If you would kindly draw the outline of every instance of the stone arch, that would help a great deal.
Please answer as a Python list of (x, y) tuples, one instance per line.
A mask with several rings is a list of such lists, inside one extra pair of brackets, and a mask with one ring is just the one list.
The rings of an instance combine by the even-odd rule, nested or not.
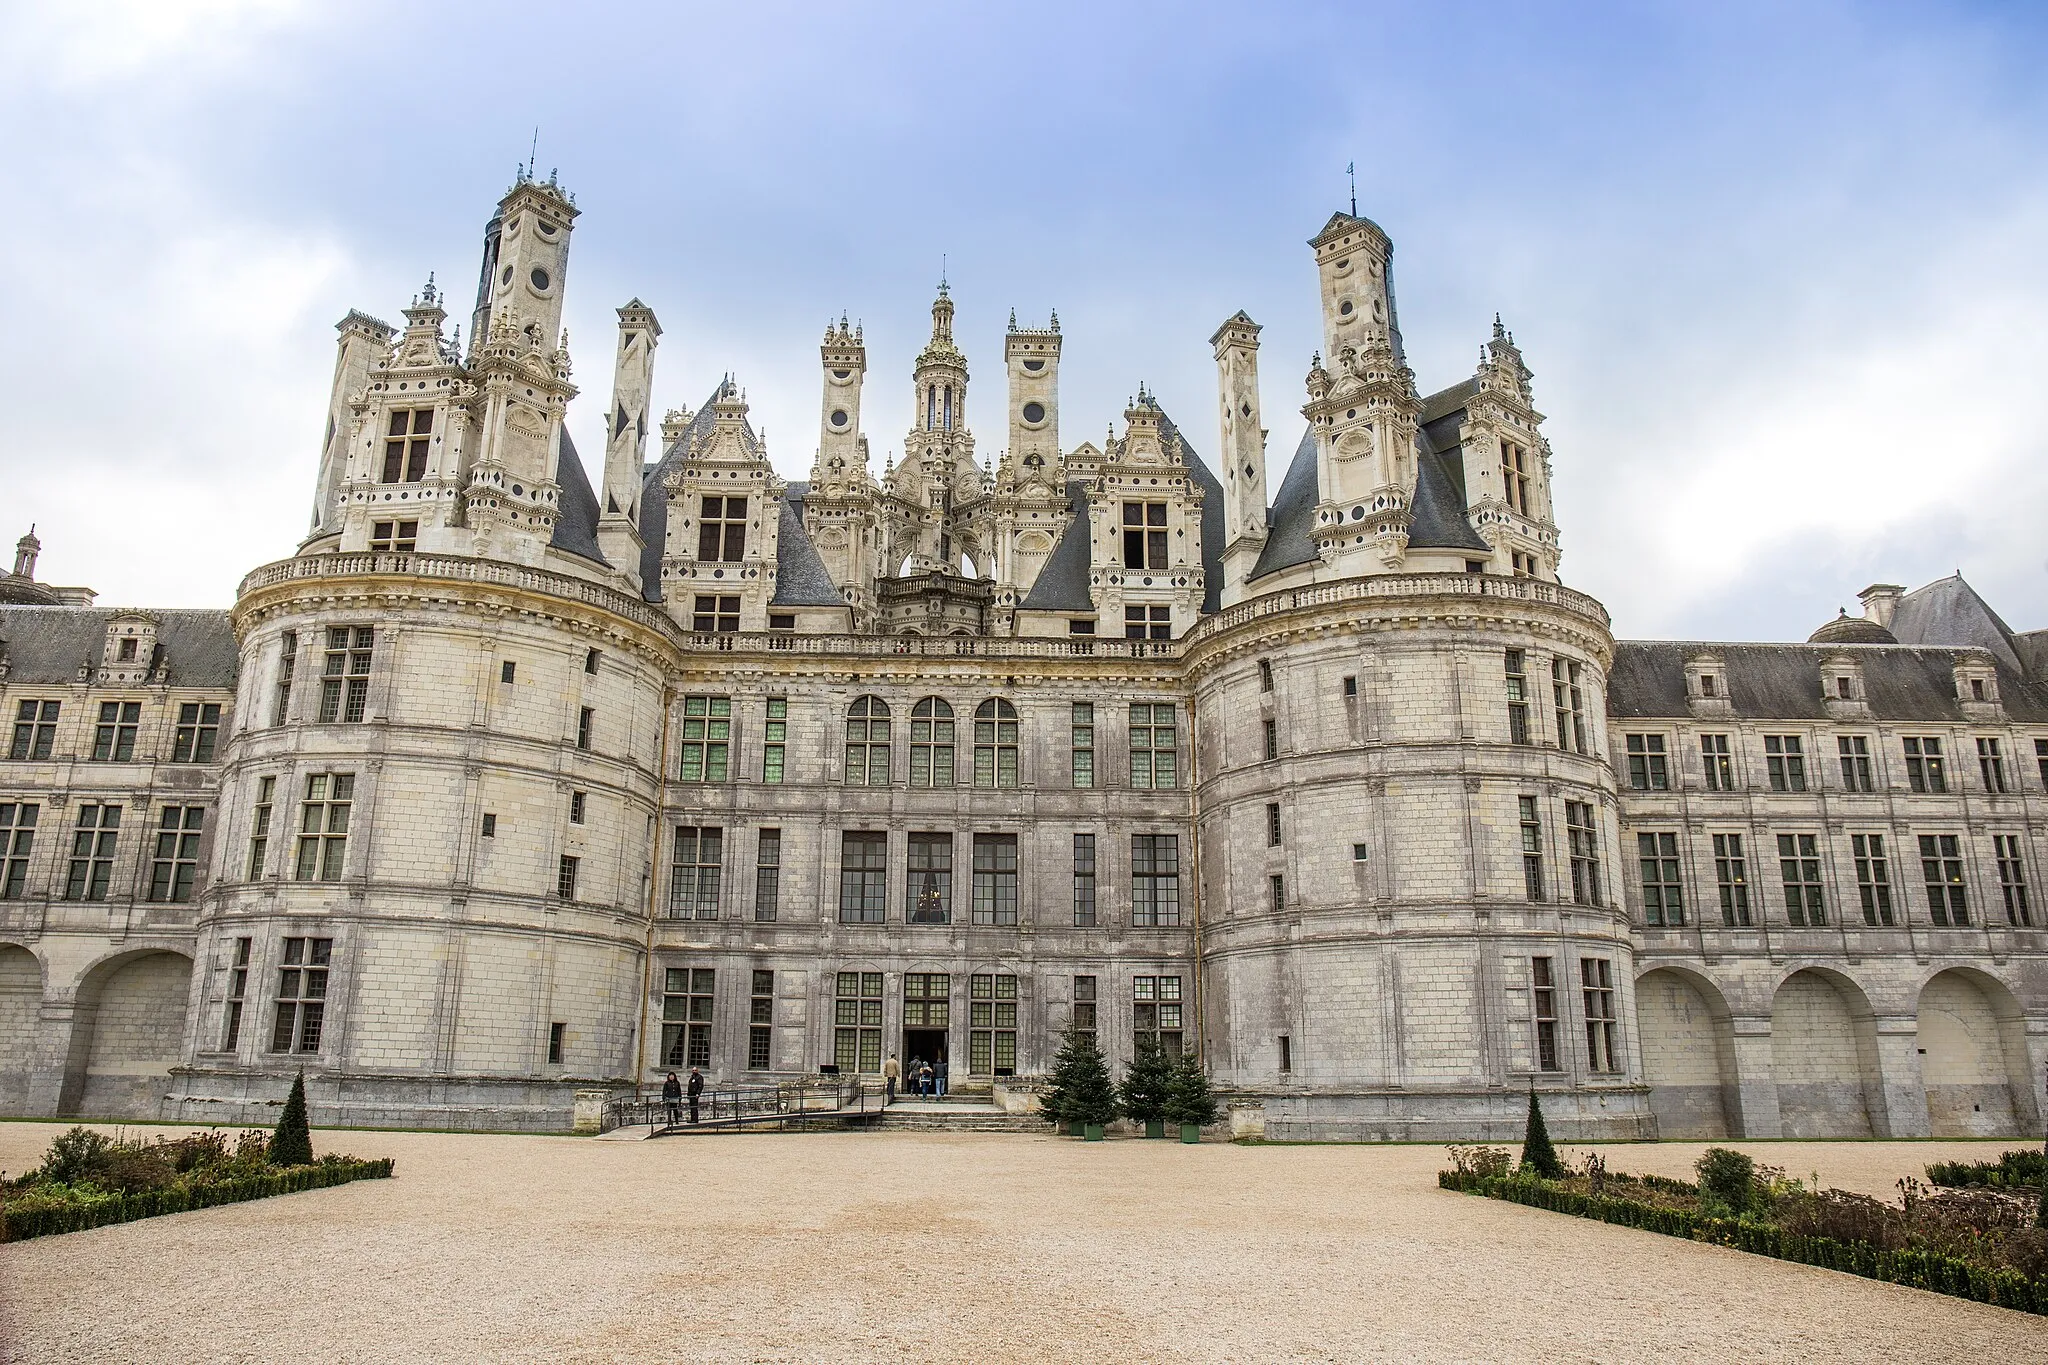
[(1917, 1006), (1921, 1075), (1931, 1137), (2014, 1136), (2037, 1128), (2025, 1039), (2023, 1012), (2009, 989), (1994, 977), (1968, 968), (1952, 968), (1935, 973), (1922, 987)]
[(17, 944), (0, 944), (0, 1114), (22, 1114), (28, 1112), (30, 1079), (35, 1070), (43, 989), (43, 967), (33, 951)]
[(1771, 1033), (1773, 1073), (1779, 1100), (1781, 1136), (1789, 1138), (1842, 1138), (1886, 1135), (1874, 1017), (1865, 994), (1851, 979), (1835, 971), (1809, 967), (1792, 972), (1781, 982), (1772, 1000)]
[(1650, 1104), (1661, 1138), (1725, 1138), (1742, 1132), (1731, 1014), (1718, 987), (1702, 975), (1661, 965), (1638, 977), (1635, 989), (1645, 1079), (1650, 1088)]
[(112, 956), (94, 965), (81, 979), (76, 995), (71, 1040), (59, 1104), (60, 1114), (113, 1117), (155, 1117), (169, 1071), (181, 1056), (193, 963), (187, 953), (166, 949), (144, 949)]

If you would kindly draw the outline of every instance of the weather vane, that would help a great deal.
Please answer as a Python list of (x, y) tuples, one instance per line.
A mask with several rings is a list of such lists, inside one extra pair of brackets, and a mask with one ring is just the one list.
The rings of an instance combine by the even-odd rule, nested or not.
[(1347, 175), (1350, 179), (1350, 197), (1351, 215), (1355, 217), (1357, 213), (1355, 176), (1355, 161), (1347, 163)]

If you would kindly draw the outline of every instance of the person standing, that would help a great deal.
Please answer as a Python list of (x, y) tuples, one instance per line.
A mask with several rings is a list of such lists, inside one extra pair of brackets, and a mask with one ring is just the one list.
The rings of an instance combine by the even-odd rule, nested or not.
[(704, 1088), (704, 1080), (699, 1069), (693, 1066), (687, 1087), (687, 1093), (689, 1109), (689, 1123), (695, 1126), (699, 1121), (699, 1109), (700, 1097)]
[(665, 1106), (668, 1124), (672, 1126), (680, 1122), (680, 1102), (682, 1098), (682, 1087), (675, 1072), (669, 1071), (662, 1089), (662, 1096)]
[(942, 1055), (938, 1060), (935, 1067), (935, 1092), (937, 1097), (943, 1099), (947, 1093), (948, 1079), (948, 1060)]
[(919, 1088), (921, 1097), (929, 1098), (931, 1094), (934, 1074), (932, 1066), (929, 1062), (921, 1062), (919, 1066)]
[(896, 1090), (901, 1071), (901, 1066), (893, 1051), (885, 1062), (883, 1069), (887, 1090), (886, 1103), (893, 1103), (896, 1097)]

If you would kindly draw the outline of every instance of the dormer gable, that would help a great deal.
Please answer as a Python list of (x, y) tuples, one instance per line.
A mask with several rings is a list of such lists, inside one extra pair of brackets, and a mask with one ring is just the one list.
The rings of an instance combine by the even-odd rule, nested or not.
[(96, 670), (92, 670), (96, 682), (115, 685), (137, 685), (150, 681), (156, 669), (158, 618), (146, 612), (124, 611), (109, 616), (106, 624), (100, 661)]

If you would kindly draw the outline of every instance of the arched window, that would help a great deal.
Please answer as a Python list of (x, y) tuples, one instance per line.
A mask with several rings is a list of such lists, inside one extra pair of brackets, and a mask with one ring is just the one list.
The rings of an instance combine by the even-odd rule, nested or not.
[(974, 786), (978, 788), (1017, 788), (1018, 782), (1019, 723), (1014, 705), (1000, 698), (991, 698), (976, 708), (974, 726)]
[(884, 786), (889, 784), (891, 775), (889, 707), (881, 698), (863, 695), (849, 707), (846, 726), (845, 781), (848, 785)]
[(910, 744), (910, 786), (915, 787), (950, 787), (954, 785), (954, 732), (953, 711), (949, 704), (937, 697), (929, 697), (917, 703), (913, 711)]

